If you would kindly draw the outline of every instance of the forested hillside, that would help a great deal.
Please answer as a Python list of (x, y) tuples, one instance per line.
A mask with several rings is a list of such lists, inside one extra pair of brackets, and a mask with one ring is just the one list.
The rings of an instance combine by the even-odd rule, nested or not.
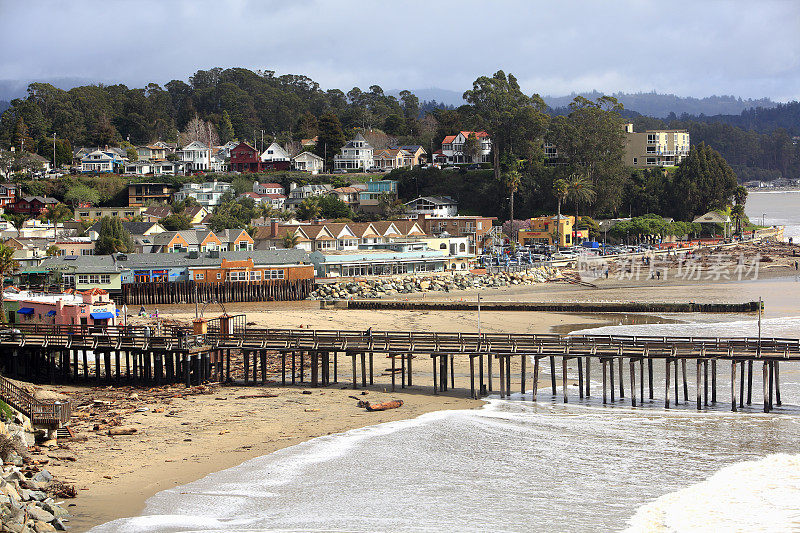
[[(305, 76), (235, 68), (224, 69), (199, 70), (185, 82), (176, 79), (162, 86), (152, 83), (140, 89), (119, 85), (86, 85), (64, 91), (44, 82), (29, 85), (27, 98), (13, 100), (0, 120), (0, 146), (22, 146), (48, 156), (52, 150), (52, 136), (55, 131), (60, 145), (76, 147), (109, 145), (129, 141), (134, 145), (159, 140), (178, 142), (197, 136), (197, 131), (221, 144), (231, 140), (276, 139), (282, 142), (320, 136), (329, 158), (354, 128), (375, 129), (402, 143), (422, 145), (426, 150), (438, 149), (442, 138), (459, 130), (485, 129), (491, 126), (468, 103), (457, 108), (432, 102), (421, 103), (411, 91), (400, 91), (396, 96), (386, 95), (381, 87), (323, 90), (316, 82)], [(770, 108), (760, 107), (733, 114), (711, 116), (669, 115), (666, 119), (650, 118), (629, 109), (615, 109), (625, 119), (634, 121), (637, 132), (649, 128), (687, 128), (693, 144), (704, 142), (720, 152), (742, 180), (755, 178), (800, 177), (800, 145), (791, 137), (800, 134), (800, 103), (794, 102)], [(696, 101), (705, 105), (738, 106), (753, 102), (727, 97), (688, 99), (647, 93), (639, 95), (619, 94), (623, 100), (661, 101), (666, 107)], [(523, 156), (534, 155), (538, 140), (529, 136), (547, 130), (547, 126), (531, 129), (523, 125), (515, 133), (513, 152)], [(535, 110), (545, 111), (545, 102), (534, 94)], [(569, 107), (549, 113), (556, 116), (571, 113)], [(530, 116), (517, 117), (524, 123)], [(771, 106), (770, 100), (758, 101)], [(501, 144), (513, 141), (500, 139)]]

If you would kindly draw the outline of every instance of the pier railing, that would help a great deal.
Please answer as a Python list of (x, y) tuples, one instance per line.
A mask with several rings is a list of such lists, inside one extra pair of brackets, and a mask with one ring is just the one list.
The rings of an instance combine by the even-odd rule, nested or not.
[(0, 399), (7, 404), (30, 418), (31, 422), (34, 426), (41, 425), (59, 427), (65, 425), (71, 417), (71, 403), (67, 402), (39, 400), (19, 386), (7, 378), (0, 376)]

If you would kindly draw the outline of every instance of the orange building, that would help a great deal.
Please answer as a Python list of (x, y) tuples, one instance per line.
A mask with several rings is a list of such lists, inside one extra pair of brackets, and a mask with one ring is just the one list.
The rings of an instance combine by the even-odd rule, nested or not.
[(266, 280), (283, 280), (292, 281), (306, 279), (313, 279), (314, 275), (313, 265), (305, 264), (257, 264), (252, 257), (244, 260), (228, 260), (223, 258), (220, 265), (189, 267), (190, 278), (200, 283), (215, 283), (235, 281), (257, 283)]

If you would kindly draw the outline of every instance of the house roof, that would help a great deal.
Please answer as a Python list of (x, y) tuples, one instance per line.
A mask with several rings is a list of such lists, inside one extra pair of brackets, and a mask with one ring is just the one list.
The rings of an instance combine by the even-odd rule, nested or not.
[(694, 219), (692, 223), (714, 223), (723, 224), (730, 223), (731, 219), (726, 215), (722, 215), (714, 211), (711, 211)]
[(73, 270), (85, 273), (113, 273), (120, 272), (121, 268), (117, 264), (113, 257), (109, 255), (94, 255), (90, 256), (56, 256), (46, 257), (38, 267), (32, 267), (23, 271), (23, 273), (30, 271), (35, 272), (42, 270), (57, 270), (68, 271)]
[[(210, 253), (198, 254), (197, 258), (190, 257), (189, 253), (160, 253), (122, 254), (126, 259), (121, 259), (121, 254), (116, 254), (117, 264), (129, 269), (164, 267), (197, 267), (221, 265), (222, 261), (233, 262), (252, 260), (255, 265), (304, 264), (310, 264), (307, 252), (299, 249), (278, 249), (276, 250), (256, 250), (219, 252), (219, 257), (211, 257)], [(93, 256), (97, 257), (111, 257), (109, 256)]]
[(187, 245), (197, 245), (203, 242), (209, 235), (214, 233), (209, 230), (183, 230), (181, 231), (169, 231), (158, 234), (153, 237), (153, 243), (159, 245), (167, 245), (179, 234), (186, 241)]
[(274, 200), (277, 199), (284, 199), (287, 197), (286, 196), (282, 194), (270, 193), (268, 194), (262, 195), (262, 197), (264, 197), (269, 198)]
[(348, 194), (357, 193), (363, 190), (355, 187), (349, 186), (345, 186), (343, 187), (333, 188), (331, 192), (343, 194)]
[[(171, 207), (168, 205), (155, 205), (147, 207), (143, 214), (149, 216), (153, 216), (159, 218), (159, 219), (164, 218), (172, 214)], [(191, 219), (193, 218), (205, 208), (199, 205), (193, 205), (185, 208), (182, 213)]]
[(35, 200), (45, 204), (55, 204), (60, 203), (56, 199), (51, 197), (35, 196), (23, 196), (22, 199), (27, 202), (31, 204)]
[(281, 184), (275, 183), (260, 183), (259, 186), (263, 188), (278, 188), (282, 190), (283, 188)]
[(405, 203), (405, 205), (409, 205), (414, 203), (420, 200), (425, 200), (436, 205), (455, 205), (458, 203), (456, 201), (448, 197), (442, 196), (420, 196), (410, 201)]
[(216, 233), (217, 237), (223, 242), (227, 242), (229, 243), (234, 242), (243, 232), (249, 237), (245, 229), (226, 229)]
[[(138, 222), (123, 220), (121, 222), (123, 227), (132, 235), (142, 235), (158, 224), (157, 222)], [(88, 231), (100, 232), (101, 221), (98, 221), (90, 227)]]
[(312, 158), (315, 159), (320, 160), (324, 159), (320, 156), (311, 152), (305, 151), (304, 151), (299, 154), (292, 159), (296, 159), (295, 160), (303, 156), (307, 156)]

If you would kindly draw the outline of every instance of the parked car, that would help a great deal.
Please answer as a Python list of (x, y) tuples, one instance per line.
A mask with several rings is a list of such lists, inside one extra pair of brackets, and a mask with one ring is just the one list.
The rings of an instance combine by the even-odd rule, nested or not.
[(345, 174), (346, 172), (346, 170), (344, 169), (334, 169), (332, 172), (332, 174)]

